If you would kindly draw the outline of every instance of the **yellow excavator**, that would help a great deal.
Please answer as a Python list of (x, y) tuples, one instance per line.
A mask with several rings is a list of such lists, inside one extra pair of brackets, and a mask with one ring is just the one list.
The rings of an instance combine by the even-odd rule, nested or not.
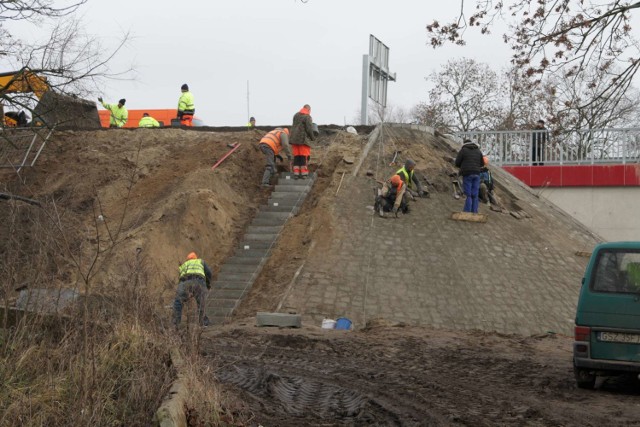
[(0, 73), (0, 100), (8, 100), (11, 105), (10, 97), (4, 95), (9, 94), (22, 94), (33, 93), (38, 99), (38, 103), (32, 111), (32, 120), (30, 124), (24, 111), (9, 111), (5, 113), (0, 102), (0, 111), (2, 119), (0, 123), (1, 127), (24, 127), (29, 125), (83, 129), (100, 129), (100, 122), (97, 108), (95, 102), (57, 93), (51, 88), (45, 76), (41, 76), (27, 68), (23, 68), (19, 71)]

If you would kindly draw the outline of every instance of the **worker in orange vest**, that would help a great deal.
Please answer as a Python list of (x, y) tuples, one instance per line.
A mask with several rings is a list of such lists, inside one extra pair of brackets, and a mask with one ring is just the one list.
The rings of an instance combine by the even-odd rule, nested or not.
[(399, 175), (396, 174), (386, 181), (384, 183), (382, 189), (378, 189), (378, 195), (375, 200), (374, 209), (379, 215), (380, 217), (384, 217), (384, 212), (393, 212), (397, 218), (399, 212), (406, 213), (408, 212), (408, 206), (406, 198), (406, 194), (407, 186)]
[(301, 110), (294, 115), (292, 128), (291, 143), (293, 150), (294, 159), (293, 166), (293, 173), (295, 179), (301, 178), (306, 179), (309, 173), (308, 167), (311, 151), (311, 147), (307, 142), (307, 138), (312, 141), (316, 140), (313, 130), (313, 122), (310, 115), (311, 107), (306, 103)]
[(283, 159), (279, 152), (284, 152), (287, 156), (289, 166), (292, 161), (292, 156), (289, 141), (289, 130), (286, 128), (277, 128), (268, 133), (260, 140), (259, 145), (260, 150), (264, 153), (266, 164), (264, 173), (262, 179), (262, 186), (266, 187), (270, 186), (271, 177), (276, 173), (276, 165), (275, 161), (276, 157)]

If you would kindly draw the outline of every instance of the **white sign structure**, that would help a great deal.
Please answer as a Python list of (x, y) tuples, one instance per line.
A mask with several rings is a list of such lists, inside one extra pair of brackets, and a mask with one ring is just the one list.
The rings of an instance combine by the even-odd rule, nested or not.
[(370, 98), (384, 108), (387, 104), (387, 85), (388, 81), (396, 81), (396, 73), (389, 72), (389, 48), (373, 35), (370, 35), (369, 51), (368, 55), (363, 55), (363, 79), (362, 96), (361, 119), (361, 125), (368, 125), (368, 99)]

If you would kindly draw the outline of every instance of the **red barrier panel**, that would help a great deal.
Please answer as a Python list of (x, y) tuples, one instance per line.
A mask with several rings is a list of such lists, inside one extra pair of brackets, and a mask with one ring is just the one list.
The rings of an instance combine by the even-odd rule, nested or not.
[(595, 187), (618, 186), (640, 186), (640, 164), (616, 165), (577, 165), (555, 166), (504, 166), (503, 169), (531, 187)]

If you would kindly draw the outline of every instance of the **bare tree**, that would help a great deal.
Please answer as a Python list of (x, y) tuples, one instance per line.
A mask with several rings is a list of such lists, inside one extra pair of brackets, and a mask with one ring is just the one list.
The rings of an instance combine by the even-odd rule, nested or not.
[(428, 78), (434, 86), (429, 93), (429, 103), (420, 105), (413, 111), (420, 123), (424, 123), (436, 127), (444, 127), (452, 131), (465, 131), (491, 129), (495, 128), (500, 99), (500, 88), (498, 76), (489, 66), (471, 59), (451, 60), (441, 68), (440, 72), (433, 72)]
[(584, 69), (596, 69), (609, 75), (609, 85), (598, 85), (595, 79), (586, 83), (597, 89), (593, 97), (581, 99), (582, 107), (586, 107), (600, 98), (622, 98), (630, 86), (633, 78), (640, 66), (640, 48), (633, 36), (630, 21), (630, 11), (640, 8), (640, 1), (610, 1), (599, 4), (582, 0), (512, 0), (507, 2), (496, 0), (476, 0), (472, 13), (468, 15), (464, 0), (460, 0), (460, 13), (453, 21), (443, 24), (436, 20), (427, 25), (431, 45), (436, 48), (446, 43), (465, 44), (466, 29), (478, 28), (482, 34), (488, 34), (495, 20), (503, 20), (510, 24), (510, 31), (502, 37), (514, 49), (513, 61), (523, 75), (538, 83), (542, 82), (542, 75), (549, 72), (569, 78), (580, 79), (579, 74)]

